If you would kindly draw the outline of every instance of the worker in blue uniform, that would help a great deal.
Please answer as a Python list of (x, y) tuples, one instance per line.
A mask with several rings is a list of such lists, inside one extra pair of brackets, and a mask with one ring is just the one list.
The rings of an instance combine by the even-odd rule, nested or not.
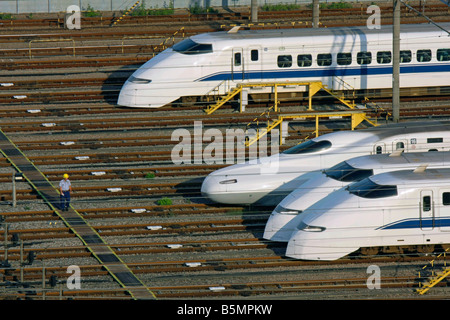
[(60, 190), (60, 206), (61, 210), (66, 211), (68, 211), (68, 208), (70, 204), (70, 198), (72, 190), (71, 183), (69, 179), (69, 175), (68, 174), (64, 174), (62, 179), (59, 184)]

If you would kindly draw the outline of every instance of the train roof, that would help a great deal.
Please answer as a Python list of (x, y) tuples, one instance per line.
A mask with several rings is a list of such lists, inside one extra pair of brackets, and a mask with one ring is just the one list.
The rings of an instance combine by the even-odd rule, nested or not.
[(428, 163), (432, 163), (434, 164), (439, 163), (444, 165), (450, 162), (450, 152), (443, 151), (445, 152), (416, 152), (396, 154), (381, 154), (362, 156), (353, 158), (345, 161), (350, 165), (356, 168), (378, 168), (387, 165), (391, 166), (396, 165), (402, 166), (406, 165), (410, 167), (415, 164), (419, 165)]
[(450, 134), (450, 120), (443, 120), (441, 121), (419, 121), (398, 123), (363, 129), (361, 131), (373, 133), (374, 134), (381, 138), (386, 137), (402, 134), (410, 134), (418, 132), (426, 132), (430, 133), (435, 132), (444, 132), (448, 131)]
[(438, 168), (440, 169), (411, 170), (402, 170), (383, 173), (372, 176), (367, 178), (380, 185), (393, 185), (402, 186), (400, 185), (408, 186), (419, 185), (425, 187), (431, 187), (443, 184), (450, 187), (450, 168)]
[[(191, 37), (192, 39), (201, 43), (211, 43), (223, 41), (252, 40), (271, 39), (278, 40), (282, 39), (286, 40), (290, 38), (307, 37), (317, 38), (320, 37), (338, 36), (349, 37), (353, 36), (368, 37), (375, 35), (374, 39), (378, 40), (382, 38), (392, 38), (393, 29), (392, 25), (382, 25), (380, 29), (369, 29), (365, 26), (353, 27), (310, 28), (282, 29), (246, 30), (239, 30), (235, 32), (222, 31), (200, 34)], [(406, 39), (406, 34), (414, 34), (433, 33), (439, 36), (448, 36), (448, 33), (431, 24), (407, 24), (401, 26), (401, 37)], [(443, 23), (439, 25), (447, 30), (450, 30), (450, 23)]]
[(339, 131), (323, 135), (312, 139), (316, 141), (325, 140), (329, 140), (338, 145), (348, 145), (358, 141), (374, 142), (392, 137), (401, 137), (410, 138), (405, 135), (417, 134), (416, 138), (419, 138), (419, 134), (426, 134), (428, 138), (433, 133), (438, 133), (441, 135), (445, 133), (450, 134), (450, 120), (434, 121), (421, 121), (407, 122), (384, 125), (352, 131), (345, 130), (343, 131)]

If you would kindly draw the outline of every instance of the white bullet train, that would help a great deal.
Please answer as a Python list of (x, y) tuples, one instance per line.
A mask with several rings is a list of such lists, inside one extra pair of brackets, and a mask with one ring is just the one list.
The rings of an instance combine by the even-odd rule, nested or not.
[(380, 173), (400, 170), (405, 169), (416, 169), (419, 164), (426, 164), (428, 168), (450, 168), (450, 152), (422, 152), (382, 154), (357, 157), (342, 162), (330, 168), (317, 172), (307, 181), (300, 186), (283, 199), (274, 210), (268, 220), (264, 231), (263, 238), (274, 241), (288, 242), (293, 232), (301, 219), (301, 213), (316, 202), (333, 192), (353, 182), (359, 181), (367, 177)]
[(372, 176), (344, 187), (317, 202), (302, 213), (303, 217), (289, 240), (286, 252), (287, 257), (305, 260), (336, 260), (352, 253), (367, 255), (391, 252), (401, 253), (414, 252), (430, 252), (437, 245), (450, 244), (450, 169), (428, 169), (424, 171), (404, 170), (390, 172)]
[(201, 187), (201, 191), (204, 196), (218, 203), (228, 204), (276, 206), (286, 196), (309, 179), (309, 176), (314, 175), (314, 171), (328, 168), (342, 161), (358, 156), (374, 154), (390, 153), (400, 148), (407, 152), (414, 152), (434, 150), (439, 151), (450, 151), (450, 121), (425, 121), (423, 122), (408, 122), (352, 131), (340, 131), (322, 135), (295, 146), (279, 154), (229, 166), (210, 173), (204, 180)]
[[(239, 83), (260, 82), (298, 82), (321, 81), (330, 88), (337, 90), (345, 90), (349, 85), (358, 90), (392, 88), (392, 26), (387, 25), (377, 29), (369, 29), (365, 27), (351, 27), (304, 29), (248, 30), (199, 34), (184, 40), (165, 50), (144, 64), (130, 76), (121, 89), (117, 104), (121, 106), (149, 108), (157, 108), (173, 102), (181, 97), (200, 97), (215, 93), (224, 94)], [(400, 80), (401, 87), (435, 87), (450, 86), (450, 38), (447, 33), (430, 24), (401, 25)], [(305, 85), (298, 88), (279, 88), (280, 96), (283, 91), (306, 91)], [(262, 92), (260, 88), (248, 91), (250, 95)], [(450, 31), (450, 23), (440, 25)]]

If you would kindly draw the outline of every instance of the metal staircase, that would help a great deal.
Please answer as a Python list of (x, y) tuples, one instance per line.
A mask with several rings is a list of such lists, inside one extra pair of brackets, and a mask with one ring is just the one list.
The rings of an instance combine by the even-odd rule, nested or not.
[(122, 20), (125, 16), (129, 15), (131, 11), (133, 11), (139, 3), (141, 1), (138, 1), (128, 10), (120, 17), (115, 21), (113, 22), (112, 26), (114, 26)]
[[(450, 275), (450, 267), (447, 267), (445, 258), (450, 249), (450, 247), (448, 247), (444, 252), (440, 254), (433, 260), (429, 262), (429, 264), (423, 267), (422, 270), (424, 270), (429, 267), (434, 267), (436, 260), (437, 259), (442, 257), (444, 260), (444, 266), (440, 271), (440, 272), (435, 273), (433, 269), (431, 275), (426, 282), (422, 283), (419, 284), (420, 288), (415, 291), (418, 293), (422, 295), (424, 294), (447, 277), (448, 276)], [(419, 279), (420, 277), (420, 272), (419, 274)]]
[[(238, 94), (242, 92), (242, 86), (238, 85), (230, 90), (227, 95), (220, 97), (218, 101), (213, 105), (207, 107), (205, 111), (207, 114), (211, 114), (221, 107), (222, 106), (227, 102), (229, 101)], [(214, 88), (218, 90), (218, 87)]]

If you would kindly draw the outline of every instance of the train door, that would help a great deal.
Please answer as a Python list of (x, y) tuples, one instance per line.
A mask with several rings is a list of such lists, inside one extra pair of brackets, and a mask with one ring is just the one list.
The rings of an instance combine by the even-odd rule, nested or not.
[(432, 230), (435, 225), (435, 211), (433, 197), (433, 192), (430, 190), (421, 190), (420, 195), (420, 209), (419, 207), (420, 215), (420, 228), (423, 230)]
[(254, 47), (249, 47), (245, 67), (245, 79), (247, 80), (254, 81), (258, 82), (258, 81), (262, 80), (262, 51), (261, 47), (256, 46)]
[(231, 77), (232, 81), (243, 80), (244, 76), (244, 62), (243, 49), (241, 48), (233, 48), (232, 52), (231, 67)]
[(439, 190), (439, 193), (442, 201), (442, 205), (440, 206), (439, 207), (439, 219), (440, 231), (444, 231), (449, 232), (450, 230), (450, 189)]

